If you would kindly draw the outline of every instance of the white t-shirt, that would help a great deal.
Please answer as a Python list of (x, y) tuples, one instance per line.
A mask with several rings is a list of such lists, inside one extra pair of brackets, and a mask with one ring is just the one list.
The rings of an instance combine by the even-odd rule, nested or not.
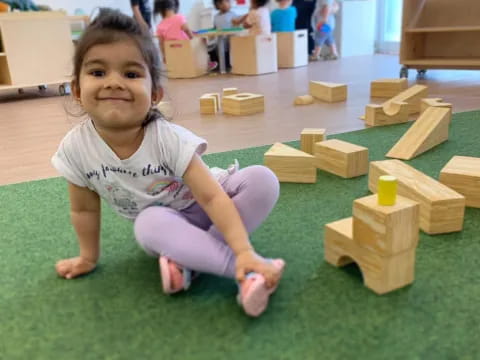
[(249, 30), (250, 35), (271, 35), (271, 27), (270, 14), (269, 9), (265, 6), (255, 9), (250, 10), (246, 19), (246, 22), (252, 26)]
[(97, 132), (92, 121), (89, 120), (77, 126), (68, 133), (62, 141), (57, 151), (52, 158), (52, 165), (70, 182), (81, 187), (87, 187), (99, 194), (118, 214), (133, 220), (141, 210), (151, 205), (166, 206), (179, 210), (189, 207), (194, 201), (193, 197), (187, 186), (183, 184), (182, 178), (194, 154), (201, 154), (206, 150), (207, 142), (184, 128), (160, 119), (148, 124), (145, 129), (144, 139), (135, 153), (127, 159), (121, 160), (104, 141)]

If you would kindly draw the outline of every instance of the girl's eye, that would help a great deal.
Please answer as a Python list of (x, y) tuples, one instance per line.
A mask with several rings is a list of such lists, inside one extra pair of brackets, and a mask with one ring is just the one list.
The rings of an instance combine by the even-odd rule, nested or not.
[(95, 77), (101, 77), (105, 75), (105, 71), (101, 70), (93, 70), (92, 72), (91, 70), (89, 74)]
[(126, 72), (125, 75), (127, 78), (133, 79), (141, 77), (140, 76), (140, 74), (136, 72), (133, 72), (129, 71), (131, 72)]

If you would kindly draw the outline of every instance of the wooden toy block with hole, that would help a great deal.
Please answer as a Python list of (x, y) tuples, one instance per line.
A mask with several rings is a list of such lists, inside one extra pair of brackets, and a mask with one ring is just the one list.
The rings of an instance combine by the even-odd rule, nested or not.
[(199, 100), (200, 100), (200, 113), (203, 114), (215, 114), (219, 111), (220, 101), (220, 97), (218, 93), (208, 93), (203, 95), (202, 95)]
[(315, 158), (311, 155), (281, 143), (275, 143), (264, 155), (264, 164), (274, 172), (278, 178), (280, 182), (309, 183), (316, 183), (317, 171), (314, 162)]
[(427, 108), (432, 107), (444, 107), (452, 109), (452, 104), (450, 103), (443, 102), (443, 98), (426, 98), (421, 100), (421, 113), (423, 113)]
[(224, 114), (237, 115), (249, 115), (257, 113), (264, 112), (264, 95), (245, 93), (233, 94), (235, 95), (224, 96), (222, 100), (222, 106)]
[(326, 138), (325, 129), (306, 128), (302, 130), (300, 139), (301, 145), (301, 150), (309, 154), (314, 155), (314, 144), (318, 142), (324, 141)]
[(356, 200), (353, 207), (353, 218), (348, 218), (325, 225), (324, 255), (327, 262), (337, 267), (341, 267), (353, 262), (357, 264), (362, 273), (365, 286), (381, 295), (403, 287), (414, 282), (415, 255), (419, 234), (419, 208), (418, 203), (399, 196), (397, 198), (396, 204), (392, 206), (382, 206), (377, 204), (378, 200), (375, 194)]
[(392, 102), (387, 107), (379, 105), (370, 104), (366, 106), (365, 119), (365, 123), (370, 126), (382, 126), (408, 122), (408, 104), (404, 102)]
[(466, 197), (466, 206), (469, 207), (480, 208), (480, 158), (476, 157), (458, 156), (454, 156), (445, 166), (440, 173), (439, 181), (452, 189)]
[(368, 171), (368, 149), (362, 146), (352, 144), (341, 140), (333, 139), (315, 143), (314, 147), (315, 163), (319, 169), (329, 172), (344, 178), (350, 178), (366, 174)]
[(309, 95), (300, 95), (302, 96), (297, 96), (294, 101), (294, 105), (309, 105), (314, 103), (314, 99), (313, 96)]
[(381, 79), (375, 80), (371, 82), (370, 91), (370, 97), (386, 98), (390, 98), (395, 96), (407, 89), (408, 85), (408, 81), (405, 77), (401, 79)]
[(309, 83), (309, 93), (314, 97), (320, 100), (331, 103), (345, 101), (347, 98), (347, 85), (343, 84), (329, 83), (325, 82), (311, 81)]
[[(428, 97), (428, 87), (423, 85), (413, 85), (413, 86), (403, 91), (399, 94), (388, 100), (381, 105), (384, 109), (388, 109), (392, 103), (404, 103), (404, 102), (408, 104), (408, 115), (419, 113), (421, 109), (421, 99)], [(360, 117), (365, 121), (365, 115)]]
[(441, 183), (399, 160), (386, 160), (370, 162), (368, 185), (371, 192), (376, 193), (378, 180), (381, 175), (391, 175), (396, 177), (398, 181), (398, 194), (417, 202), (420, 204), (420, 228), (425, 232), (429, 234), (437, 234), (454, 232), (462, 230), (464, 217), (465, 205), (465, 197)]
[(232, 88), (223, 88), (222, 92), (223, 94), (223, 96), (227, 96), (237, 94), (238, 92), (238, 88), (230, 87)]
[(451, 120), (451, 109), (447, 107), (429, 107), (411, 126), (386, 155), (386, 157), (409, 160), (448, 140), (449, 132), (449, 127)]

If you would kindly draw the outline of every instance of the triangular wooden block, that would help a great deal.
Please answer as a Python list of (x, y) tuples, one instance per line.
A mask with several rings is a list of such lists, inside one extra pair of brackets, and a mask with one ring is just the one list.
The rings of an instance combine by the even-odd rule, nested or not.
[(451, 108), (431, 107), (427, 109), (407, 131), (386, 155), (387, 157), (400, 159), (409, 160), (423, 153), (448, 139), (449, 126), (451, 119)]
[(310, 183), (315, 183), (317, 171), (314, 163), (316, 157), (281, 143), (275, 143), (264, 155), (264, 164), (272, 170), (277, 176), (281, 182)]

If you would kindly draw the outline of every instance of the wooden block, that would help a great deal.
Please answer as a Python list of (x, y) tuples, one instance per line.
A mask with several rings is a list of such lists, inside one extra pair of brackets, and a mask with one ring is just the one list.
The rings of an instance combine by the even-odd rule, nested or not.
[(444, 107), (452, 109), (452, 104), (443, 102), (443, 98), (426, 98), (421, 100), (421, 113), (423, 113), (427, 108), (432, 107)]
[(231, 73), (233, 74), (248, 75), (255, 75), (276, 72), (278, 71), (277, 54), (277, 34), (275, 33), (252, 36), (234, 36), (230, 37), (230, 56), (232, 68)]
[(238, 92), (238, 88), (237, 88), (231, 87), (233, 88), (223, 88), (223, 92), (222, 90), (223, 96), (227, 96), (237, 94)]
[(466, 197), (466, 206), (471, 207), (480, 208), (480, 158), (474, 157), (458, 156), (454, 156), (445, 166), (441, 171), (439, 180), (442, 183)]
[(264, 112), (264, 95), (245, 93), (233, 94), (235, 95), (224, 96), (222, 100), (222, 106), (224, 114), (237, 115), (248, 115), (257, 113)]
[(314, 154), (316, 159), (315, 163), (317, 167), (323, 170), (345, 178), (350, 178), (366, 174), (368, 171), (368, 150), (367, 148), (336, 139), (332, 139), (316, 143), (314, 146)]
[(381, 256), (377, 253), (369, 251), (367, 248), (359, 246), (353, 239), (353, 218), (348, 218), (325, 225), (324, 253), (326, 261), (336, 267), (341, 267), (353, 262), (358, 265), (362, 273), (365, 286), (369, 288), (377, 294), (384, 294), (403, 287), (414, 282), (415, 256), (415, 247), (401, 253), (391, 256)]
[(405, 133), (386, 155), (388, 157), (409, 160), (448, 140), (449, 131), (449, 127), (451, 120), (451, 108), (445, 107), (429, 107)]
[(281, 182), (308, 183), (315, 183), (317, 171), (314, 162), (315, 158), (311, 155), (286, 145), (279, 143), (275, 143), (264, 155), (264, 164), (274, 172)]
[(392, 102), (400, 102), (400, 103), (404, 102), (408, 103), (408, 111), (409, 115), (415, 114), (420, 112), (421, 108), (421, 99), (428, 97), (428, 87), (423, 85), (413, 85), (413, 86), (403, 91), (399, 94), (388, 100), (383, 104), (384, 108), (388, 108)]
[(419, 203), (398, 195), (394, 205), (384, 206), (378, 204), (378, 195), (375, 194), (358, 199), (353, 202), (353, 239), (358, 245), (378, 254), (382, 256), (391, 256), (408, 250), (417, 246), (419, 235)]
[(301, 150), (305, 152), (314, 155), (314, 144), (318, 142), (324, 141), (326, 138), (325, 131), (327, 130), (323, 129), (306, 128), (301, 131)]
[(310, 95), (320, 100), (331, 103), (336, 102), (345, 101), (347, 98), (347, 85), (343, 84), (339, 84), (331, 83), (324, 82), (310, 81), (309, 86), (309, 91)]
[(398, 181), (398, 194), (417, 202), (420, 204), (420, 228), (425, 232), (429, 234), (436, 234), (453, 232), (462, 230), (463, 224), (465, 205), (465, 197), (439, 182), (403, 162), (398, 160), (371, 161), (369, 171), (369, 188), (373, 193), (377, 192), (377, 186), (378, 178), (382, 175), (391, 175), (396, 177)]
[(297, 105), (308, 105), (313, 103), (314, 101), (314, 100), (313, 96), (309, 95), (303, 95), (301, 96), (297, 96), (294, 101), (294, 104)]
[(370, 96), (373, 97), (390, 98), (395, 96), (407, 89), (408, 85), (408, 81), (405, 77), (401, 79), (381, 79), (375, 80), (371, 82), (370, 91)]
[(218, 93), (209, 93), (202, 95), (199, 100), (200, 100), (200, 113), (203, 114), (215, 114), (219, 111), (220, 97)]
[(365, 121), (367, 125), (372, 126), (382, 126), (403, 123), (408, 121), (408, 104), (404, 102), (400, 103), (396, 102), (392, 102), (386, 109), (384, 106), (370, 104), (366, 106), (366, 110)]

